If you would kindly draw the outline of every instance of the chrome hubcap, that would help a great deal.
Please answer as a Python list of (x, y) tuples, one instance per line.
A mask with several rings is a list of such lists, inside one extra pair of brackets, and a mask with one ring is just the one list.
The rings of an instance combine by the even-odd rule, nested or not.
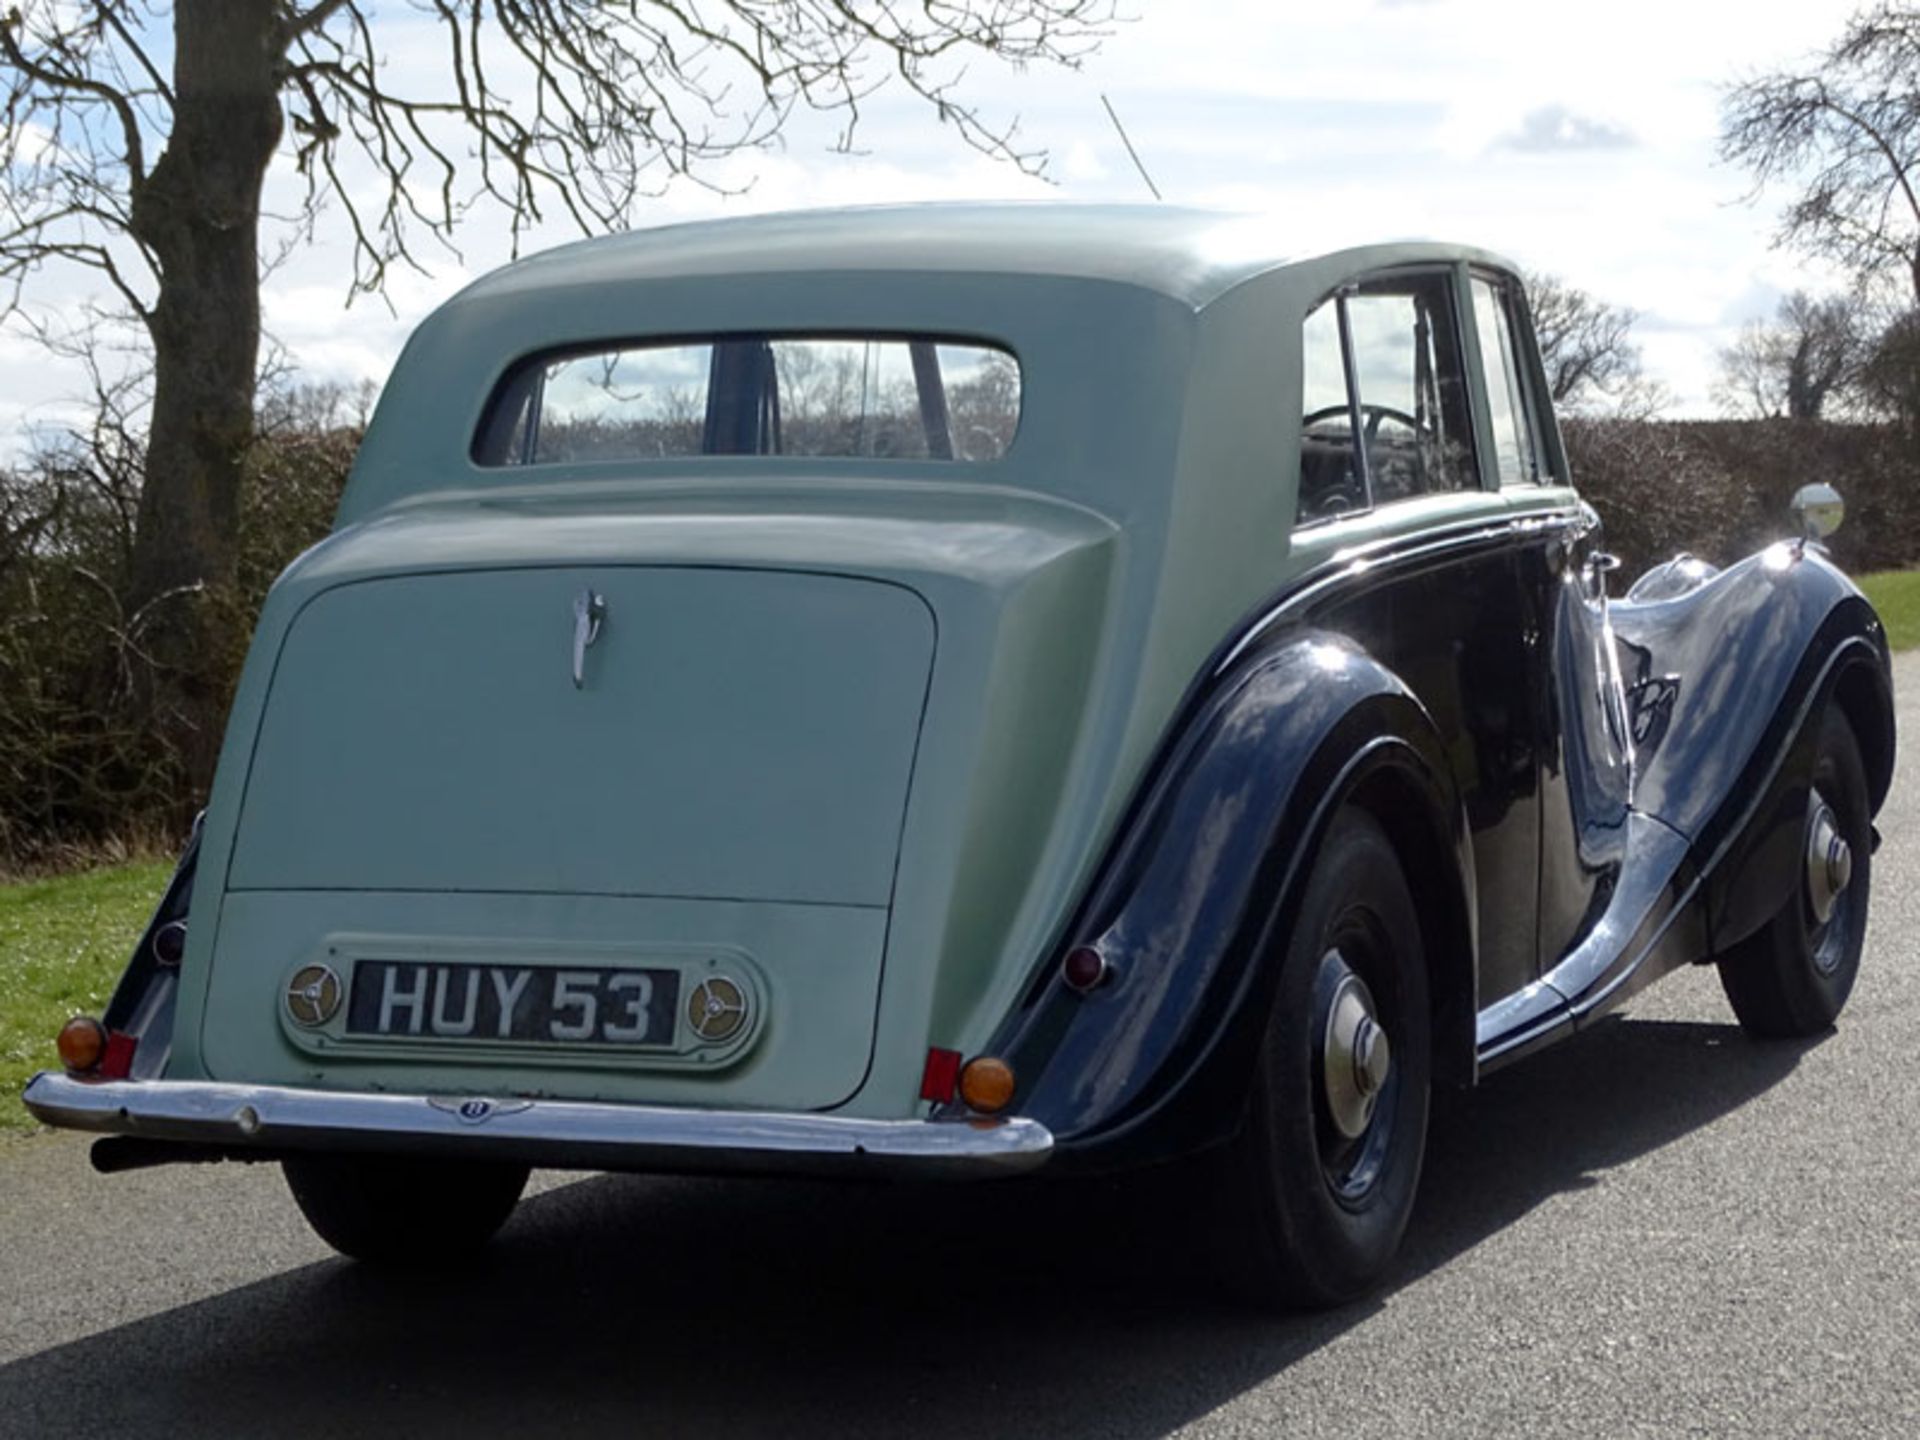
[(1341, 974), (1327, 1005), (1324, 1030), (1323, 1077), (1329, 1117), (1337, 1131), (1350, 1140), (1362, 1136), (1371, 1121), (1375, 1104), (1391, 1073), (1391, 1050), (1385, 1031), (1379, 1026), (1372, 996), (1364, 982), (1349, 969), (1337, 952), (1329, 954), (1323, 964), (1337, 966)]
[(1837, 900), (1850, 882), (1852, 874), (1852, 850), (1839, 832), (1836, 815), (1816, 790), (1811, 800), (1806, 849), (1806, 888), (1810, 908), (1817, 923), (1825, 925), (1832, 916)]

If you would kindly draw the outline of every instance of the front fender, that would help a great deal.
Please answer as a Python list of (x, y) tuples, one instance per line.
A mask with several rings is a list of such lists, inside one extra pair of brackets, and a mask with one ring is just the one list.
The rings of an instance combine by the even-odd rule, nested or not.
[(1706, 918), (1715, 951), (1758, 929), (1797, 886), (1814, 734), (1826, 703), (1843, 705), (1860, 741), (1876, 811), (1891, 780), (1894, 738), (1890, 669), (1884, 631), (1871, 606), (1852, 583), (1813, 548), (1781, 544), (1755, 555), (1672, 599), (1615, 604), (1610, 615), (1626, 661), (1624, 668), (1635, 732), (1634, 803), (1687, 838), (1696, 868), (1706, 879)]
[(1022, 1080), (1014, 1108), (1048, 1126), (1068, 1163), (1137, 1164), (1224, 1139), (1237, 1124), (1272, 985), (1277, 936), (1335, 804), (1361, 787), (1386, 780), (1394, 790), (1392, 825), (1422, 825), (1435, 840), (1469, 954), (1474, 886), (1464, 815), (1434, 723), (1406, 685), (1372, 657), (1324, 631), (1296, 632), (1240, 660), (1189, 706), (1115, 841), (1061, 951), (1092, 945), (1112, 966), (1110, 981), (1085, 995), (1066, 985), (1052, 956), (994, 1043)]

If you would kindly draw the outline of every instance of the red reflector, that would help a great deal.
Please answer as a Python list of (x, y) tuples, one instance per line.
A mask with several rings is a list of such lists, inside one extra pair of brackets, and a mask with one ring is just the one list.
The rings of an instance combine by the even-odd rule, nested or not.
[(109, 1033), (99, 1072), (104, 1079), (124, 1079), (129, 1076), (132, 1060), (138, 1043), (136, 1038), (119, 1031), (113, 1031)]
[(922, 1099), (939, 1103), (951, 1102), (955, 1097), (962, 1057), (960, 1052), (937, 1048), (930, 1048), (927, 1055), (920, 1094)]
[(1103, 955), (1093, 947), (1079, 947), (1069, 952), (1063, 961), (1062, 973), (1066, 983), (1075, 991), (1085, 994), (1097, 988), (1109, 978), (1111, 968)]

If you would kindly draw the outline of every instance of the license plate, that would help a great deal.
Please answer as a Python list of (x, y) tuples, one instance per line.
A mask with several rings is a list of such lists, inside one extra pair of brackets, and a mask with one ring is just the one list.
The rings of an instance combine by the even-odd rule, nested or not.
[(350, 1034), (380, 1037), (620, 1046), (670, 1046), (673, 1042), (680, 986), (678, 970), (363, 960), (355, 965), (346, 1028)]

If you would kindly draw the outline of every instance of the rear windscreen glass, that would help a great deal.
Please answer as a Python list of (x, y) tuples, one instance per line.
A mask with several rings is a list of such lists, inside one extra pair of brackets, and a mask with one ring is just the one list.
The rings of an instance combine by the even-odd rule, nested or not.
[(799, 337), (744, 334), (628, 346), (537, 357), (511, 371), (494, 396), (472, 450), (475, 462), (489, 467), (734, 455), (904, 459), (970, 462), (993, 461), (1004, 455), (1018, 426), (1021, 372), (1011, 353), (987, 345), (927, 337)]

